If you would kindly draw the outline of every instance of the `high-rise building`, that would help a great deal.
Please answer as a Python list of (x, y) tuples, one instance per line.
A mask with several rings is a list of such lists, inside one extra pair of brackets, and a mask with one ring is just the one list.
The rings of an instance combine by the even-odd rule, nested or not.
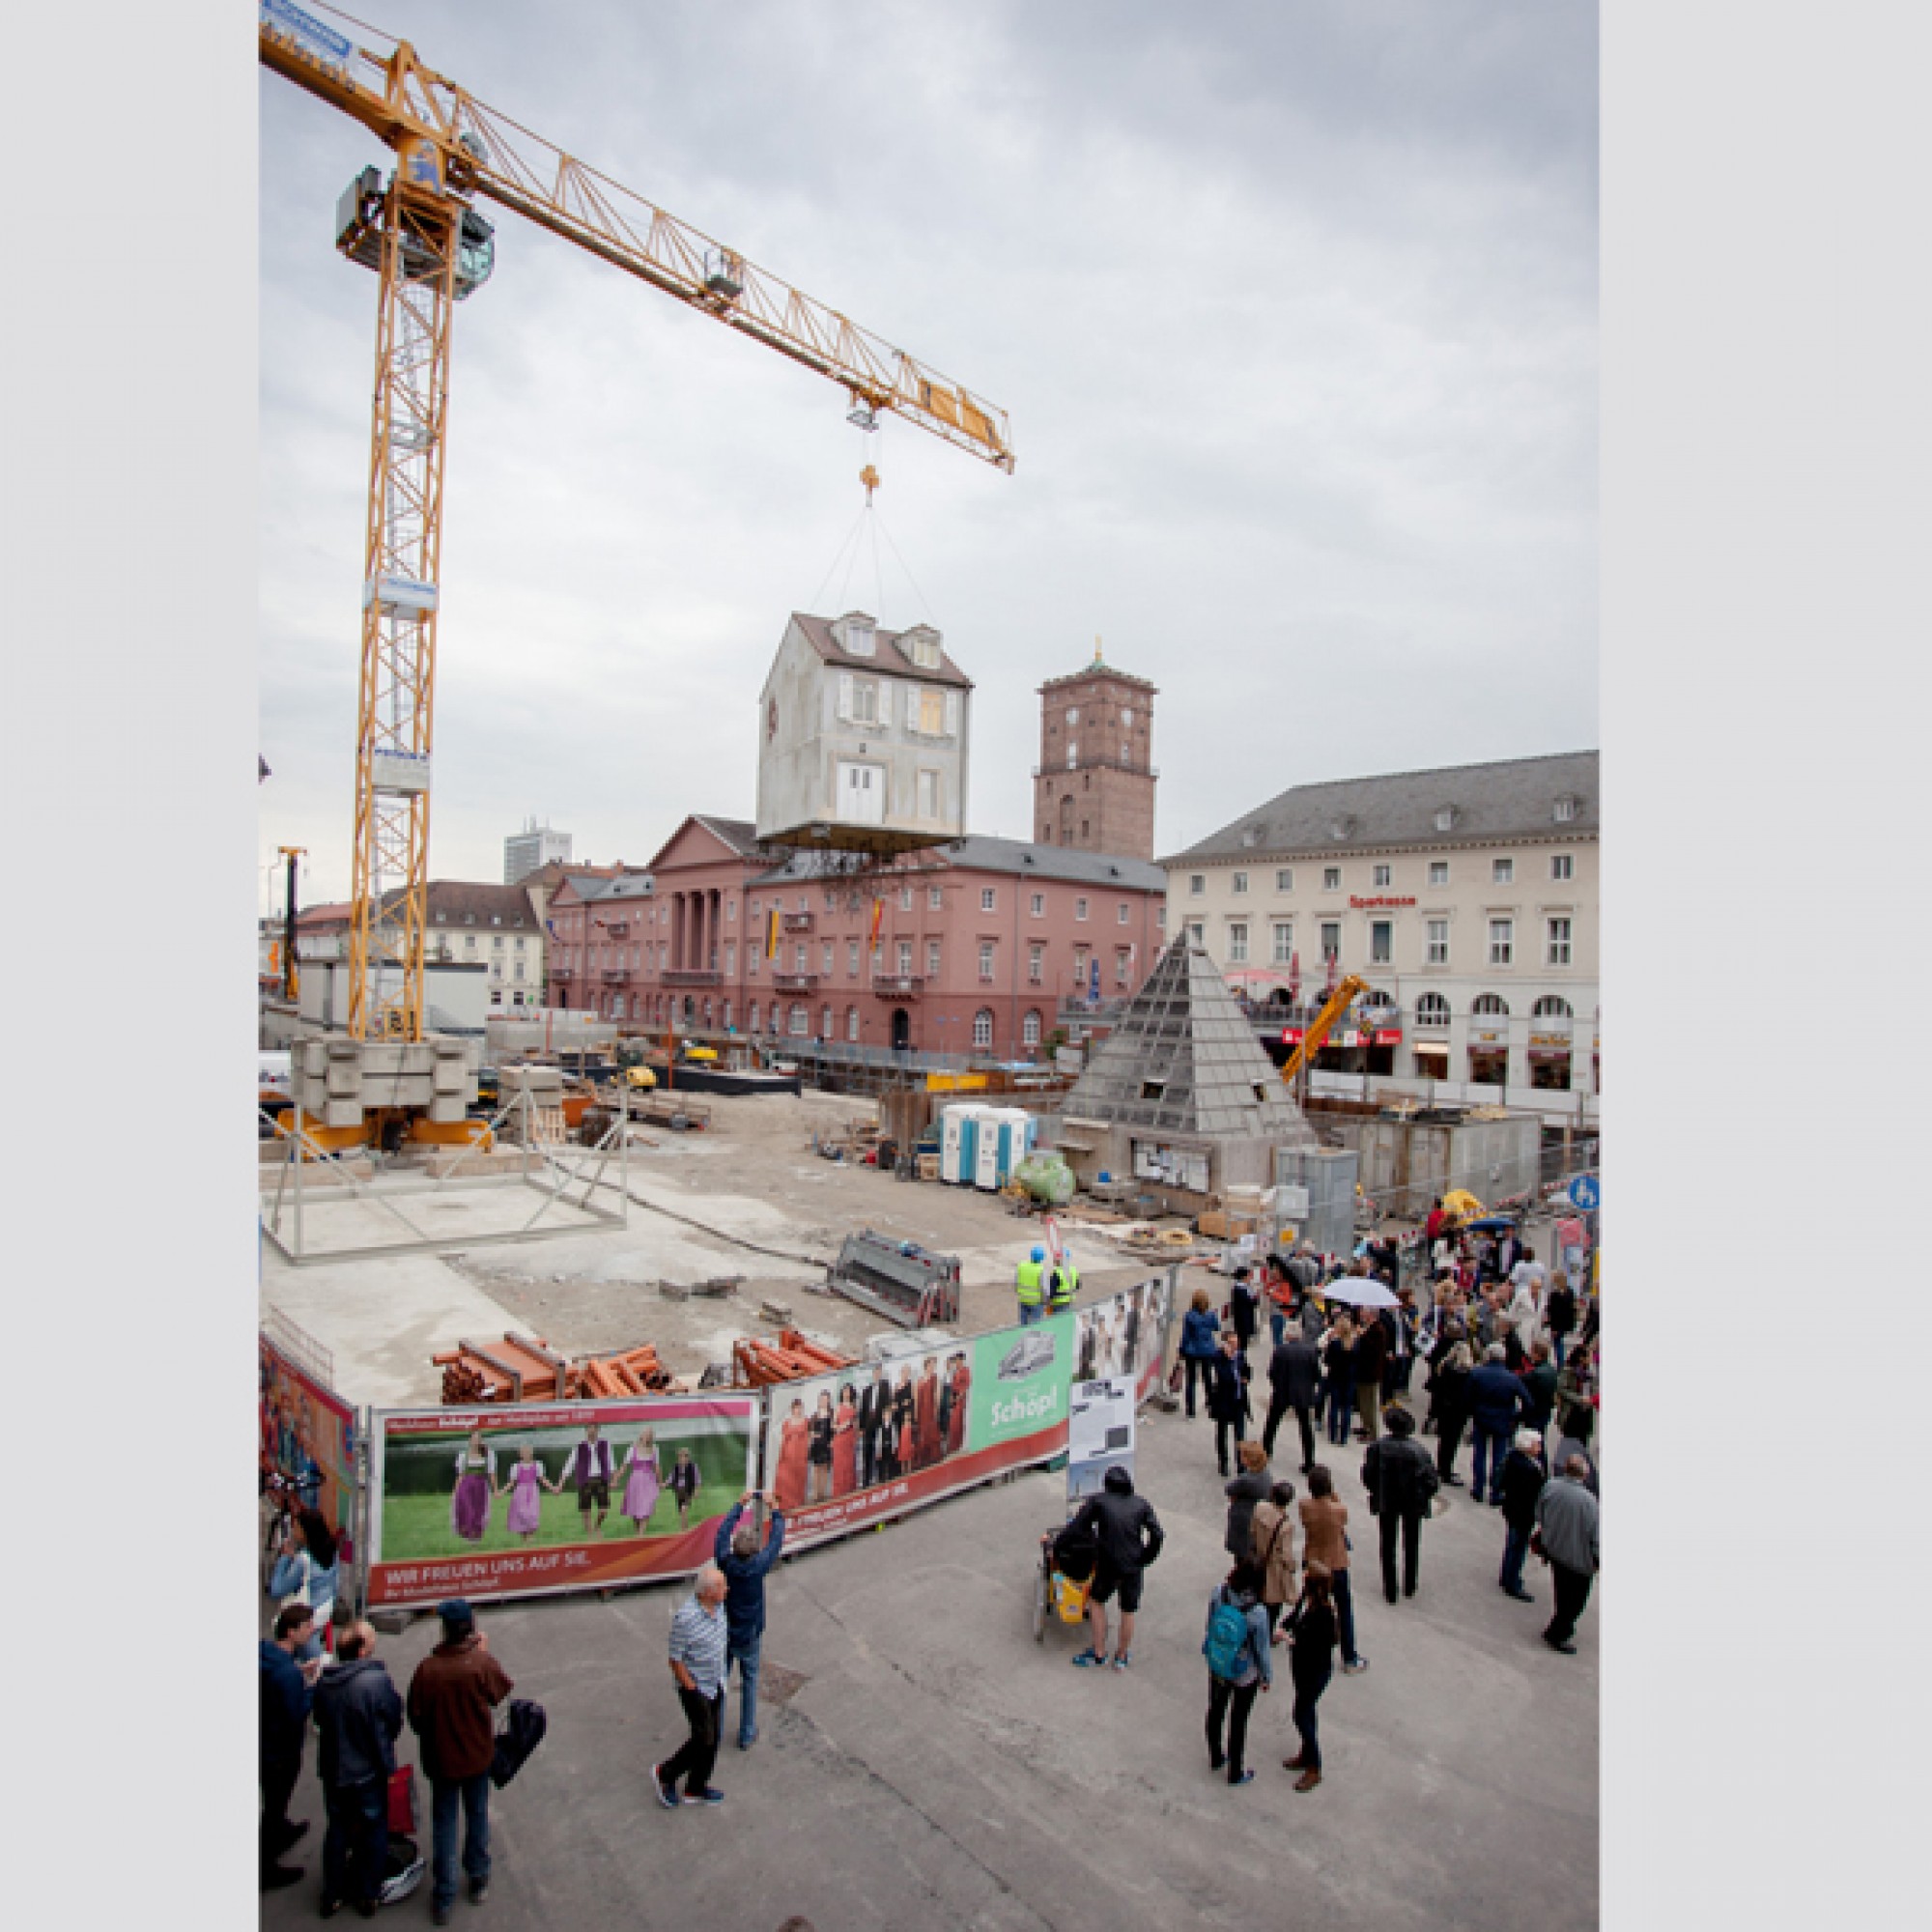
[(529, 817), (522, 831), (504, 838), (504, 885), (515, 885), (553, 861), (570, 862), (572, 853), (572, 837), (567, 833), (554, 831), (546, 824), (539, 826), (534, 817)]
[(1039, 762), (1035, 775), (1035, 827), (1038, 843), (1153, 860), (1155, 773), (1151, 763), (1151, 707), (1157, 690), (1147, 680), (1116, 669), (1104, 662), (1097, 638), (1094, 660), (1078, 671), (1046, 681), (1039, 689), (1042, 704)]

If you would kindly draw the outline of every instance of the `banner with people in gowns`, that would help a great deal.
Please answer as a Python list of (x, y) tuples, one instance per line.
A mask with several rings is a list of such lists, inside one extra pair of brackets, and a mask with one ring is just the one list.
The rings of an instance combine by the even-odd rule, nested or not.
[(753, 1483), (760, 1396), (747, 1390), (696, 1396), (376, 1412), (371, 1440), (368, 1601), (375, 1605), (528, 1595), (691, 1574), (711, 1559), (718, 1521)]
[(803, 1548), (970, 1488), (1005, 1471), (1050, 1460), (1065, 1450), (1074, 1319), (1066, 1313), (1035, 1324), (930, 1345), (911, 1336), (878, 1361), (768, 1388), (765, 1482), (788, 1517), (787, 1549)]

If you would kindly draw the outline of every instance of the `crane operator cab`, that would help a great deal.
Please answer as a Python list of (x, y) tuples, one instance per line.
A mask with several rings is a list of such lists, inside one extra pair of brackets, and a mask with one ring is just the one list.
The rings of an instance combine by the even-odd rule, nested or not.
[[(339, 197), (336, 215), (336, 247), (350, 260), (380, 272), (387, 192), (379, 170), (371, 164), (360, 171)], [(460, 301), (488, 280), (494, 269), (494, 230), (492, 224), (471, 207), (461, 208), (454, 295)], [(416, 236), (405, 230), (402, 244), (405, 275), (412, 279), (430, 279), (439, 268), (433, 252)]]

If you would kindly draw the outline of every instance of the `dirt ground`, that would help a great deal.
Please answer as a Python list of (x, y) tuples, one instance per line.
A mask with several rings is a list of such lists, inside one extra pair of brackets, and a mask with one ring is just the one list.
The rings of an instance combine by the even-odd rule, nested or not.
[[(812, 1138), (874, 1117), (869, 1099), (809, 1092), (801, 1095), (702, 1096), (713, 1115), (709, 1130), (680, 1134), (656, 1124), (643, 1129), (630, 1155), (630, 1227), (569, 1235), (543, 1243), (473, 1249), (445, 1257), (460, 1273), (554, 1348), (567, 1353), (651, 1342), (674, 1374), (728, 1359), (733, 1337), (775, 1328), (758, 1311), (766, 1301), (790, 1309), (796, 1326), (814, 1339), (854, 1351), (888, 1325), (873, 1313), (823, 1291), (824, 1271), (848, 1233), (865, 1229), (962, 1258), (961, 1332), (977, 1332), (1013, 1320), (1012, 1270), (1041, 1232), (996, 1196), (952, 1185), (902, 1182), (863, 1164), (831, 1161), (813, 1151)], [(1123, 1254), (1096, 1232), (1070, 1221), (1062, 1226), (1082, 1274), (1082, 1296), (1145, 1276), (1151, 1264)], [(660, 1279), (688, 1284), (725, 1274), (744, 1277), (730, 1297), (675, 1300), (659, 1293)]]

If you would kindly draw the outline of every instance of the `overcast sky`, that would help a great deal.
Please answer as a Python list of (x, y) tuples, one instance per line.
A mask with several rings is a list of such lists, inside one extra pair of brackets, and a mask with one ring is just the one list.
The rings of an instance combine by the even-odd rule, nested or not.
[[(846, 423), (843, 391), (496, 207), (497, 275), (457, 311), (439, 651), (431, 875), (500, 879), (502, 838), (532, 813), (574, 835), (580, 860), (645, 862), (688, 810), (753, 816), (759, 688), (790, 610), (867, 608), (891, 627), (930, 620), (976, 684), (971, 829), (1028, 838), (1040, 680), (1105, 656), (1156, 684), (1157, 850), (1176, 851), (1292, 782), (1583, 748), (1597, 743), (1597, 66), (1594, 6), (1444, 0), (1228, 0), (1210, 7), (1028, 0), (523, 6), (500, 0), (368, 0), (363, 14), (472, 94), (1008, 410), (1019, 465), (1011, 477), (890, 417), (877, 440), (881, 566), (833, 567), (861, 515), (867, 440)], [(262, 848), (307, 846), (310, 901), (346, 894), (376, 281), (329, 245), (336, 195), (382, 146), (292, 84), (261, 72), (261, 634)]]

